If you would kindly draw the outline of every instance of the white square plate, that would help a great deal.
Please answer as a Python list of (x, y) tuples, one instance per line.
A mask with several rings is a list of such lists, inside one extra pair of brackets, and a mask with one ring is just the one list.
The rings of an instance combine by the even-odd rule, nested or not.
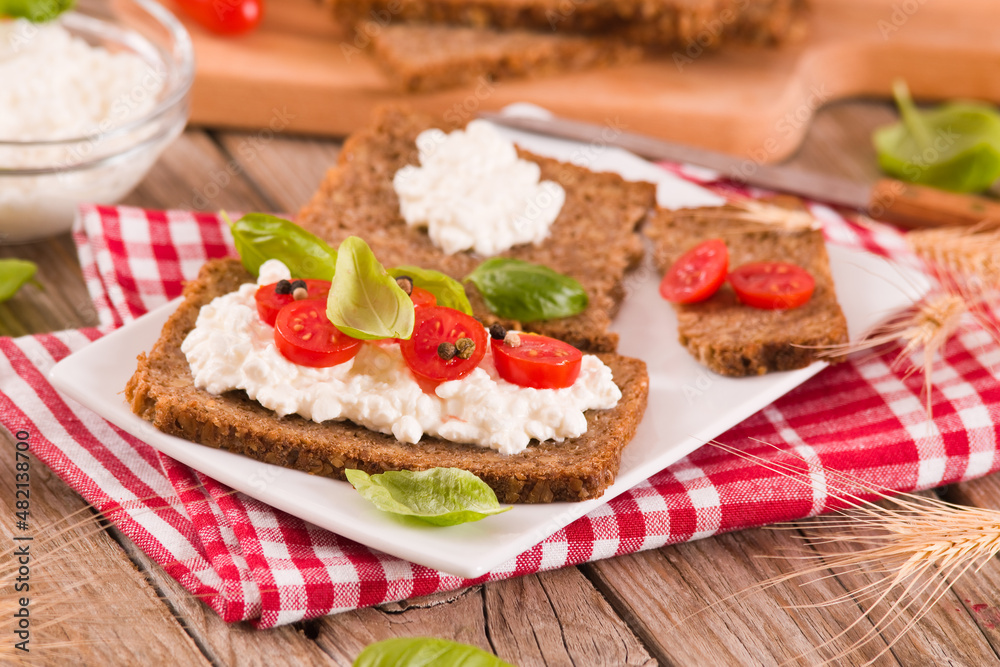
[[(672, 308), (658, 296), (658, 275), (647, 265), (629, 279), (627, 297), (614, 325), (621, 336), (620, 353), (641, 358), (648, 362), (650, 378), (649, 406), (635, 438), (625, 449), (617, 479), (601, 498), (585, 502), (514, 506), (511, 511), (474, 523), (445, 528), (405, 524), (375, 509), (346, 483), (271, 465), (160, 433), (130, 411), (121, 391), (135, 369), (136, 354), (150, 349), (179, 300), (166, 304), (66, 358), (52, 369), (49, 379), (60, 391), (162, 452), (238, 490), (303, 519), (374, 548), (429, 567), (472, 579), (486, 573), (563, 527), (693, 451), (819, 372), (826, 365), (818, 362), (803, 370), (736, 379), (714, 375), (696, 363), (676, 341), (676, 321)], [(873, 255), (833, 247), (829, 249), (837, 290), (853, 338), (894, 311), (910, 304), (927, 286)]]

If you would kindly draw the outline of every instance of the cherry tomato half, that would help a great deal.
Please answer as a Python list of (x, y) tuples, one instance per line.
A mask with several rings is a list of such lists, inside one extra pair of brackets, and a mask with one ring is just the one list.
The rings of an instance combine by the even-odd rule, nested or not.
[[(415, 322), (411, 338), (400, 341), (400, 348), (405, 362), (424, 391), (431, 393), (442, 382), (460, 379), (472, 372), (486, 354), (487, 336), (484, 327), (473, 318), (455, 309), (439, 306), (423, 306), (415, 309)], [(439, 356), (438, 347), (443, 341), (455, 344), (458, 338), (471, 338), (476, 347), (468, 360), (456, 356), (446, 361)]]
[(702, 301), (712, 296), (721, 286), (725, 280), (728, 267), (728, 250), (723, 239), (709, 239), (689, 250), (679, 257), (665, 274), (660, 286), (660, 293), (663, 298), (671, 302), (684, 304)]
[(316, 367), (328, 367), (340, 364), (354, 357), (360, 349), (362, 341), (351, 337), (339, 331), (329, 320), (326, 314), (326, 300), (316, 299), (307, 299), (293, 302), (281, 309), (275, 323), (274, 334), (275, 344), (283, 356), (294, 363), (305, 366)]
[(576, 348), (564, 342), (543, 335), (519, 333), (520, 345), (516, 347), (509, 346), (502, 340), (491, 339), (491, 343), (495, 366), (501, 378), (519, 386), (547, 389), (563, 388), (572, 386), (580, 372), (582, 361), (582, 353)]
[(176, 0), (178, 6), (189, 16), (207, 29), (220, 34), (231, 35), (241, 34), (251, 30), (259, 24), (263, 15), (263, 0)]
[(433, 293), (425, 289), (413, 285), (410, 297), (415, 307), (428, 306), (433, 306), (437, 305), (436, 298)]
[[(292, 294), (277, 294), (275, 290), (278, 283), (273, 283), (259, 287), (255, 295), (255, 299), (258, 313), (262, 320), (273, 326), (280, 310), (286, 305), (294, 301)], [(331, 285), (329, 281), (309, 279), (305, 281), (310, 299), (326, 299), (328, 295)]]
[(804, 269), (794, 264), (779, 262), (754, 262), (740, 266), (729, 275), (729, 280), (740, 301), (749, 306), (764, 309), (789, 309), (799, 307), (809, 301), (815, 288), (815, 282), (812, 276)]

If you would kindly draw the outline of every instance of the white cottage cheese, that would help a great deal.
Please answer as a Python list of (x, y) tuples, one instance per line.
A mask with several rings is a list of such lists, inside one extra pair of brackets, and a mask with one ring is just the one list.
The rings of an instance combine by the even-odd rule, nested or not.
[[(238, 389), (281, 416), (295, 413), (317, 422), (346, 419), (409, 443), (417, 443), (425, 433), (453, 441), (475, 444), (512, 455), (525, 449), (531, 439), (560, 441), (582, 435), (588, 429), (584, 410), (613, 408), (622, 396), (613, 381), (611, 370), (594, 355), (583, 355), (581, 373), (572, 387), (557, 390), (525, 388), (506, 382), (497, 375), (490, 351), (472, 373), (460, 380), (441, 383), (433, 396), (422, 391), (404, 362), (397, 343), (364, 343), (355, 359), (330, 368), (314, 368), (297, 365), (284, 358), (273, 343), (273, 328), (258, 318), (254, 297), (257, 285), (245, 284), (238, 291), (219, 297), (202, 308), (195, 327), (182, 344), (197, 386), (213, 394)], [(265, 285), (290, 276), (282, 263), (271, 260), (262, 267), (257, 284)]]
[(492, 256), (519, 244), (538, 243), (545, 239), (565, 200), (565, 190), (553, 181), (540, 181), (540, 169), (537, 164), (519, 158), (514, 144), (505, 138), (489, 122), (474, 120), (466, 128), (447, 134), (438, 129), (425, 130), (417, 138), (420, 166), (408, 165), (395, 174), (393, 185), (400, 202), (400, 212), (409, 226), (426, 227), (433, 243), (448, 254), (470, 249), (483, 256)]
[[(24, 141), (65, 139), (106, 131), (153, 108), (163, 77), (137, 56), (129, 52), (112, 53), (103, 48), (91, 46), (81, 39), (73, 36), (56, 22), (45, 24), (34, 24), (22, 19), (0, 22), (0, 115), (0, 140)], [(27, 155), (22, 157), (28, 164), (11, 164), (11, 160), (4, 160), (5, 167), (28, 166), (34, 161)]]

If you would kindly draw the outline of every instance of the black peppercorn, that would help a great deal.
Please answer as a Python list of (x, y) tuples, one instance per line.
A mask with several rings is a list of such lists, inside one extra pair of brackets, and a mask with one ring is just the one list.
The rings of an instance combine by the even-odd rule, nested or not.
[(284, 295), (291, 294), (293, 290), (291, 281), (286, 280), (280, 280), (275, 287), (275, 293), (279, 295)]
[(412, 295), (413, 285), (413, 280), (408, 276), (404, 275), (396, 278), (396, 282), (403, 291), (408, 295)]
[(438, 356), (443, 360), (448, 361), (455, 357), (457, 352), (456, 346), (448, 342), (441, 342), (437, 349)]
[(497, 340), (503, 340), (506, 335), (506, 330), (503, 326), (498, 323), (495, 323), (489, 326), (489, 332), (492, 339)]

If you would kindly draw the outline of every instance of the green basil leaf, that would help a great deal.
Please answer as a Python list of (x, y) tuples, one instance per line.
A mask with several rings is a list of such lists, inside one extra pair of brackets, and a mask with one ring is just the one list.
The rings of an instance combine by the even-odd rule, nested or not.
[(422, 288), (430, 292), (435, 296), (438, 305), (452, 308), (469, 315), (474, 314), (462, 284), (449, 276), (438, 271), (409, 265), (405, 265), (389, 269), (389, 273), (395, 278), (402, 276), (409, 276), (412, 280), (414, 285)]
[(971, 102), (954, 102), (926, 111), (916, 109), (905, 83), (897, 81), (892, 89), (903, 121), (875, 130), (872, 139), (878, 154), (879, 164), (884, 171), (903, 180), (958, 192), (974, 192), (988, 189), (1000, 176), (1000, 114), (993, 106)]
[(37, 270), (36, 264), (27, 260), (13, 259), (0, 259), (0, 302), (10, 299), (23, 285), (32, 280)]
[(74, 0), (0, 0), (0, 17), (23, 18), (36, 23), (50, 21), (74, 6)]
[(410, 298), (380, 264), (367, 244), (361, 238), (350, 236), (340, 245), (327, 306), (327, 316), (340, 331), (352, 337), (366, 340), (388, 338), (410, 338), (414, 324), (414, 306)]
[(492, 311), (501, 317), (526, 322), (572, 316), (585, 310), (588, 304), (588, 295), (578, 281), (544, 266), (516, 259), (497, 257), (485, 261), (463, 280), (473, 282)]
[(470, 472), (456, 468), (433, 468), (425, 471), (389, 471), (371, 476), (359, 470), (345, 470), (346, 477), (360, 494), (381, 510), (398, 515), (413, 517), (434, 525), (449, 526), (480, 520), (489, 516), (508, 511), (511, 507), (501, 507), (494, 492), (486, 483)]
[(353, 663), (353, 667), (515, 667), (480, 648), (443, 639), (422, 637), (388, 639), (370, 645), (361, 652)]
[(261, 213), (250, 213), (229, 225), (237, 250), (246, 269), (254, 276), (258, 275), (260, 266), (269, 259), (281, 260), (289, 269), (293, 278), (331, 280), (336, 266), (337, 252), (321, 239), (288, 220)]

